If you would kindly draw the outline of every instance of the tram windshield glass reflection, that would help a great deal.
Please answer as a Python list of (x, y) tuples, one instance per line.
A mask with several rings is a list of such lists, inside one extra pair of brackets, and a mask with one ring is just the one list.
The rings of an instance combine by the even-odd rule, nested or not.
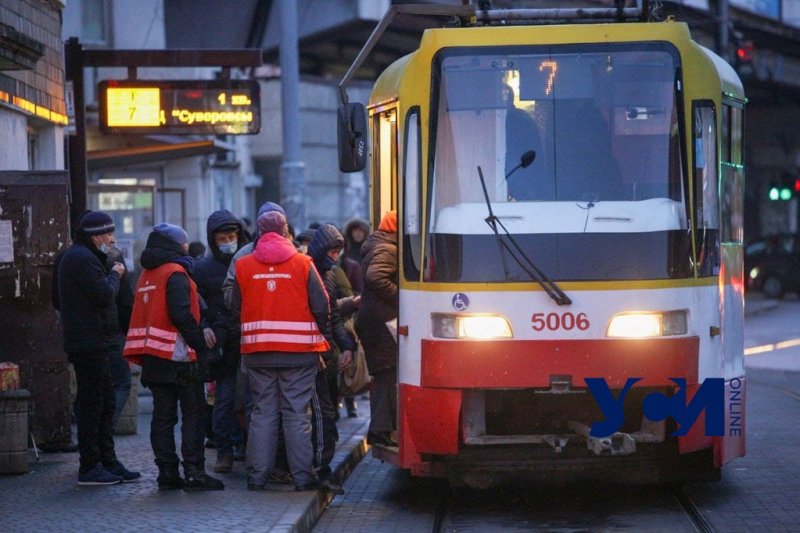
[[(487, 252), (497, 248), (494, 236), (484, 220), (488, 214), (476, 168), (481, 168), (495, 214), (541, 269), (557, 280), (656, 279), (684, 277), (690, 274), (686, 193), (681, 160), (679, 111), (677, 101), (679, 58), (670, 44), (461, 48), (445, 50), (436, 56), (432, 106), (433, 160), (428, 242), (430, 260), (424, 277), (432, 281), (512, 281), (529, 279), (519, 270), (507, 277), (500, 261), (487, 260)], [(532, 150), (536, 155), (532, 164), (520, 168), (520, 157)]]

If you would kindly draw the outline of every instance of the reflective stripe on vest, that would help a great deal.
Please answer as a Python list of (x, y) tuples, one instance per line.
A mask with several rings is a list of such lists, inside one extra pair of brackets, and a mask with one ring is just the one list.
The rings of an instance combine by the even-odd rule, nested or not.
[[(166, 296), (166, 287), (169, 277), (176, 273), (188, 276), (184, 268), (174, 263), (168, 263), (151, 270), (144, 270), (136, 285), (132, 315), (123, 353), (126, 360), (141, 365), (143, 354), (180, 362), (197, 360), (195, 351), (187, 345), (169, 318)], [(200, 317), (199, 300), (196, 285), (189, 277), (190, 293), (190, 311), (199, 324)]]
[(242, 346), (261, 343), (285, 343), (303, 345), (323, 343), (325, 338), (319, 333), (316, 322), (262, 321), (242, 323), (242, 335), (241, 342)]
[(313, 266), (311, 258), (302, 254), (296, 254), (281, 264), (262, 264), (251, 255), (243, 257), (235, 263), (236, 277), (241, 296), (241, 320), (242, 324), (241, 353), (245, 355), (260, 352), (324, 352), (330, 348), (319, 330), (308, 303), (308, 277)]

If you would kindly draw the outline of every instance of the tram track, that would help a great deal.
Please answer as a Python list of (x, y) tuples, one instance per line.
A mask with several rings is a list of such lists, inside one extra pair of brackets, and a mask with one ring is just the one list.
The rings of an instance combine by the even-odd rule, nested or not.
[[(451, 487), (443, 493), (435, 509), (432, 532), (437, 533), (458, 530), (479, 530), (485, 527), (503, 525), (502, 529), (513, 528), (513, 518), (494, 515), (489, 518), (490, 523), (482, 522), (489, 517), (469, 516), (469, 509), (458, 509), (458, 489)], [(669, 485), (658, 491), (662, 496), (664, 516), (671, 515), (674, 522), (679, 516), (683, 516), (697, 533), (712, 533), (716, 531), (682, 485)], [(571, 519), (558, 525), (559, 520), (554, 521), (552, 517), (542, 516), (540, 522), (528, 519), (518, 525), (525, 530), (576, 531), (590, 530), (594, 527), (605, 527), (602, 523), (592, 523), (593, 511), (585, 509), (575, 509)], [(653, 522), (635, 525), (644, 529), (655, 526)]]
[(695, 529), (699, 533), (713, 533), (715, 530), (702, 514), (700, 510), (689, 495), (687, 494), (682, 485), (673, 488), (672, 493), (683, 511), (689, 519)]
[(433, 533), (441, 533), (444, 531), (445, 521), (448, 511), (449, 501), (452, 496), (453, 490), (452, 488), (448, 488), (445, 492), (436, 508), (434, 519), (433, 527), (432, 529)]

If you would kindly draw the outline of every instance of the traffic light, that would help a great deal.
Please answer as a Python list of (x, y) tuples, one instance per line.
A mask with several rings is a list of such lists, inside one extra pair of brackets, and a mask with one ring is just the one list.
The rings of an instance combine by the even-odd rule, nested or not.
[(796, 196), (800, 197), (800, 178), (794, 178), (788, 175), (783, 175), (780, 180), (771, 182), (768, 192), (769, 201), (788, 201)]
[(753, 41), (748, 39), (744, 39), (734, 33), (734, 41), (736, 46), (735, 59), (735, 69), (740, 75), (753, 74), (755, 71), (753, 63), (756, 52), (755, 46)]
[(742, 63), (747, 63), (753, 60), (754, 45), (753, 42), (748, 40), (741, 43), (737, 48), (737, 60)]

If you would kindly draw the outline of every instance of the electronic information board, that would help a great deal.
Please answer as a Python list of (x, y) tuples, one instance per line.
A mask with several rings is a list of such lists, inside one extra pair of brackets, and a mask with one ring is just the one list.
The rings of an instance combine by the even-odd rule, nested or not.
[(98, 84), (100, 130), (107, 134), (171, 134), (180, 135), (203, 134), (228, 135), (257, 134), (260, 130), (260, 88), (257, 80), (106, 80)]

